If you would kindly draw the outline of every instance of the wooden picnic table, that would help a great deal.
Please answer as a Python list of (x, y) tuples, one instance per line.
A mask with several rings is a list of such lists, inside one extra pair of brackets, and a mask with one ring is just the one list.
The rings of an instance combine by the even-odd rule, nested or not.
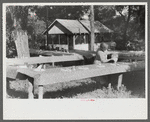
[(48, 56), (44, 57), (46, 56), (39, 57), (35, 57), (19, 58), (7, 58), (6, 60), (6, 64), (9, 65), (23, 65), (27, 63), (28, 64), (37, 64), (52, 63), (53, 67), (54, 65), (54, 63), (57, 62), (63, 62), (72, 61), (76, 61), (83, 60), (83, 57), (81, 55), (75, 54), (71, 54), (73, 55), (69, 55), (55, 56)]
[(16, 74), (13, 77), (14, 77), (19, 73), (34, 78), (34, 83), (29, 83), (29, 98), (34, 98), (34, 85), (38, 85), (39, 90), (38, 97), (40, 99), (44, 98), (43, 97), (43, 86), (45, 85), (63, 82), (68, 82), (73, 80), (77, 80), (99, 76), (103, 76), (113, 74), (120, 74), (118, 77), (118, 90), (122, 83), (122, 81), (123, 73), (128, 72), (139, 70), (143, 70), (145, 67), (145, 63), (144, 61), (140, 61), (138, 62), (126, 63), (122, 62), (118, 62), (116, 66), (116, 64), (109, 63), (105, 63), (101, 65), (91, 64), (93, 65), (87, 65), (67, 67), (55, 68), (52, 69), (38, 70), (26, 68), (18, 68), (20, 67), (15, 68), (15, 66), (7, 66), (7, 77), (12, 77), (10, 74), (11, 73), (10, 71), (15, 69), (16, 70)]
[(145, 60), (145, 52), (141, 51), (116, 51), (116, 54), (117, 52), (119, 56), (119, 60), (124, 60), (137, 61), (141, 61)]
[[(117, 53), (119, 56), (119, 60), (125, 60), (136, 61), (140, 61), (145, 60), (145, 52), (143, 51), (116, 51), (118, 50), (111, 51), (111, 50), (107, 52), (112, 53)], [(69, 52), (74, 53), (76, 53), (81, 55), (87, 58), (88, 59), (93, 57), (96, 56), (96, 52), (94, 51), (90, 51), (76, 50), (72, 50)]]
[[(53, 56), (71, 55), (76, 54), (77, 56), (77, 54), (81, 56), (83, 58), (84, 56), (87, 60), (88, 59), (92, 58), (96, 56), (96, 51), (92, 51), (76, 50), (70, 50), (69, 53), (58, 51), (46, 51), (40, 50), (30, 49), (30, 53), (33, 54), (41, 55), (46, 56), (50, 56), (55, 55)], [(120, 51), (116, 50), (112, 51), (111, 50), (107, 52), (112, 53), (117, 53), (119, 56), (119, 60), (123, 60), (136, 61), (140, 61), (145, 60), (145, 52), (143, 51)]]

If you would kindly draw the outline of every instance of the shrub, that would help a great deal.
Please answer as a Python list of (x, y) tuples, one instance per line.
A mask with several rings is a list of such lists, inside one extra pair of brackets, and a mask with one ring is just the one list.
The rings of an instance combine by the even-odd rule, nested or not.
[(131, 96), (131, 91), (128, 91), (124, 85), (122, 85), (119, 90), (112, 88), (114, 87), (108, 87), (110, 88), (103, 87), (102, 89), (98, 89), (94, 91), (85, 93), (83, 94), (79, 94), (73, 97), (74, 98), (82, 98), (80, 99), (85, 98), (138, 98), (138, 96), (132, 95)]
[(131, 92), (132, 91), (128, 91), (124, 85), (122, 85), (119, 90), (114, 89), (113, 87), (107, 88), (103, 87), (105, 88), (102, 89), (103, 93), (101, 97), (104, 98), (131, 98), (132, 97)]

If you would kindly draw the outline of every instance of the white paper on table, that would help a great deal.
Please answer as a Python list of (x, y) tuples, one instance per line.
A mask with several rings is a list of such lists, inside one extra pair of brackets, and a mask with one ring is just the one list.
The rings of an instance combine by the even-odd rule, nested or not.
[(78, 69), (85, 70), (90, 69), (87, 67), (78, 67)]

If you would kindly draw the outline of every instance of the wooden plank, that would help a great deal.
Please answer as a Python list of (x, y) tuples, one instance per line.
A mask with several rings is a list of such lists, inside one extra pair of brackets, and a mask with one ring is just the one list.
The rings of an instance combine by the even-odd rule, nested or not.
[(18, 59), (13, 58), (9, 59), (6, 59), (7, 65), (24, 65), (26, 63), (31, 64), (46, 63), (59, 62), (72, 61), (76, 61), (83, 60), (83, 57), (79, 55), (75, 55), (67, 56), (63, 55), (65, 56), (58, 56), (44, 57), (32, 57), (19, 59), (17, 58)]

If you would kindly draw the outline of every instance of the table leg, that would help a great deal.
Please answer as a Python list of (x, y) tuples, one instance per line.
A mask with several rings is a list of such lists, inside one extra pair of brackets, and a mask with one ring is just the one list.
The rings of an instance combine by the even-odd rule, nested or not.
[(39, 85), (38, 88), (39, 86), (39, 90), (38, 99), (43, 99), (43, 85)]
[(53, 61), (52, 63), (52, 67), (56, 66), (55, 65)]
[(29, 84), (28, 91), (28, 99), (34, 99), (33, 90), (33, 84), (30, 82), (27, 83)]
[(85, 65), (84, 60), (82, 60), (82, 65)]
[(120, 88), (122, 84), (123, 74), (120, 74), (118, 77), (118, 83), (117, 88), (119, 91), (119, 87)]
[(43, 69), (46, 69), (46, 64), (43, 64)]

